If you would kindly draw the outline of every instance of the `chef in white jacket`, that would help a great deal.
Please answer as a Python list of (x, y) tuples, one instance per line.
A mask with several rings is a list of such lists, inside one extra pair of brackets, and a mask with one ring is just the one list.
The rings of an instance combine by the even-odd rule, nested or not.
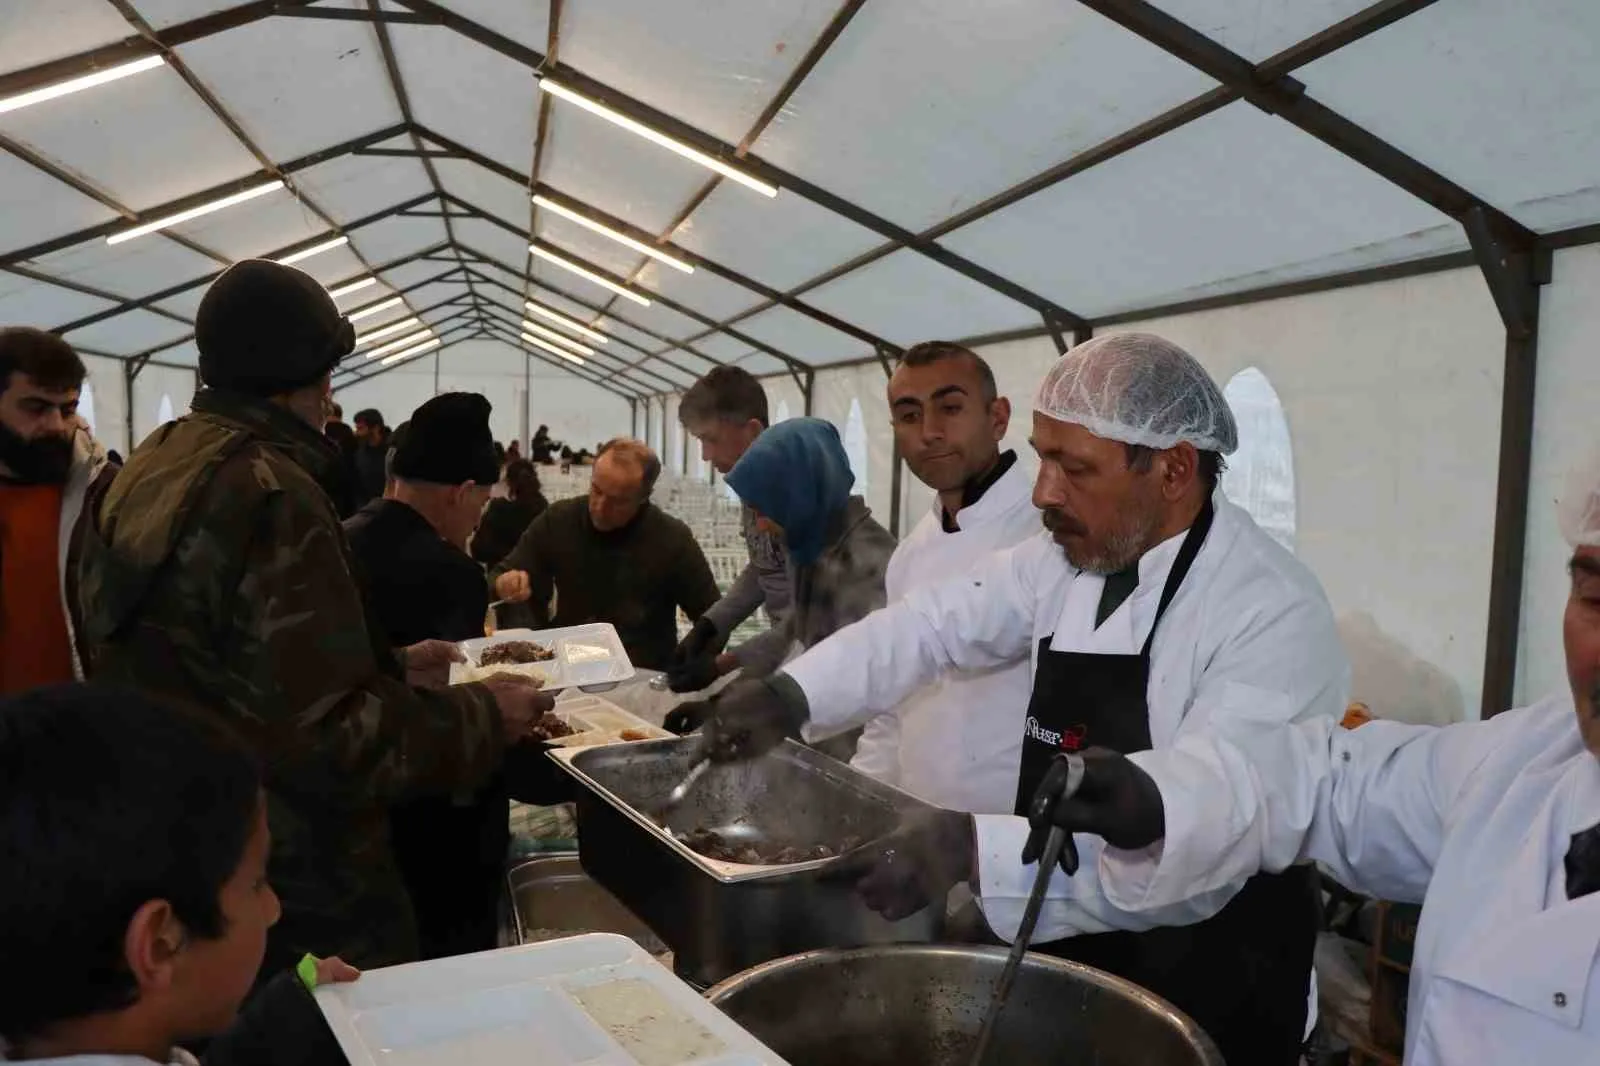
[[(802, 728), (839, 731), (889, 709), (948, 669), (985, 669), (1029, 658), (1033, 681), (1023, 726), (1014, 811), (1023, 813), (1057, 754), (1096, 745), (1124, 752), (1166, 748), (1185, 736), (1252, 731), (1343, 711), (1349, 671), (1326, 600), (1312, 574), (1216, 490), (1225, 455), (1236, 448), (1236, 427), (1220, 391), (1198, 362), (1172, 343), (1148, 334), (1110, 334), (1071, 349), (1047, 374), (1036, 395), (1032, 442), (1041, 464), (1033, 496), (1049, 530), (943, 584), (922, 588), (814, 647), (766, 681), (729, 686), (706, 725), (708, 751), (717, 759), (747, 756)], [(1097, 845), (1084, 841), (1084, 872), (1067, 883), (1073, 898), (1039, 925), (1036, 941), (1063, 938), (1044, 950), (1089, 963), (1144, 985), (1190, 1014), (1216, 1040), (1230, 1066), (1291, 1066), (1304, 1034), (1317, 917), (1314, 876), (1304, 867), (1237, 879), (1177, 905), (1177, 914), (1131, 915), (1108, 904), (1095, 880)], [(867, 870), (857, 887), (869, 904), (892, 918), (909, 914), (971, 878), (995, 933), (1014, 936), (1032, 876), (1017, 861), (1029, 828), (1023, 818), (938, 812), (909, 822), (848, 864)], [(1158, 923), (1201, 920), (1184, 928), (1154, 928)]]
[(1424, 904), (1412, 962), (1404, 1059), (1408, 1066), (1576, 1066), (1600, 1063), (1600, 462), (1591, 461), (1576, 476), (1561, 500), (1562, 530), (1574, 549), (1563, 633), (1570, 690), (1484, 721), (1437, 727), (1376, 721), (1347, 732), (1322, 719), (1287, 728), (1180, 738), (1172, 747), (1125, 757), (1092, 751), (1083, 757), (1086, 777), (1074, 795), (1056, 802), (1053, 819), (1071, 829), (1099, 832), (1122, 846), (1102, 850), (1095, 880), (1110, 903), (1133, 912), (1163, 913), (1229, 879), (1307, 859), (1324, 863), (1339, 882), (1379, 897)]
[[(951, 342), (929, 341), (905, 350), (886, 389), (897, 450), (917, 478), (937, 493), (928, 511), (896, 549), (884, 577), (889, 602), (964, 572), (996, 550), (1012, 546), (1040, 532), (1040, 514), (1031, 501), (1031, 477), (1014, 451), (999, 449), (1010, 423), (1011, 405), (998, 391), (992, 370), (976, 352)], [(1029, 661), (1023, 656), (1008, 664), (977, 670), (949, 670), (867, 724), (850, 765), (937, 806), (972, 813), (999, 814), (1013, 811), (1023, 724), (1030, 686)], [(988, 708), (988, 714), (972, 714), (972, 707)]]

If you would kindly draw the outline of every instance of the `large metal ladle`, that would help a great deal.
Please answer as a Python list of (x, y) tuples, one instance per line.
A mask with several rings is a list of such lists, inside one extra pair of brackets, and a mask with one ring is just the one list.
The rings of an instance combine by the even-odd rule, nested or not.
[[(970, 1060), (970, 1066), (983, 1066), (995, 1030), (1034, 932), (1050, 880), (1059, 861), (1069, 876), (1076, 872), (1078, 863), (1076, 849), (1070, 846), (1070, 833), (1058, 826), (1052, 826), (1043, 851), (1039, 858), (1036, 876), (1024, 913), (1005, 965), (993, 991), (991, 1001)], [(1080, 758), (1068, 757), (1069, 776), (1062, 798), (1073, 796), (1082, 781), (1084, 770)]]

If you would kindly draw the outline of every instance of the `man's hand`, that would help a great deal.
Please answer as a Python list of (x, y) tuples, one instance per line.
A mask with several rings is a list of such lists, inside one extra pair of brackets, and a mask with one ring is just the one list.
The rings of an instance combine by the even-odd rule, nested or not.
[(447, 687), (451, 663), (466, 661), (466, 657), (454, 642), (430, 639), (408, 646), (402, 650), (408, 683), (415, 687), (437, 689)]
[(507, 674), (488, 677), (482, 683), (494, 695), (501, 716), (507, 742), (516, 743), (531, 738), (533, 727), (543, 715), (554, 709), (554, 696), (544, 691), (531, 678)]
[(675, 665), (698, 659), (717, 648), (720, 644), (718, 630), (708, 618), (700, 617), (674, 650), (670, 662)]
[(972, 816), (959, 812), (936, 810), (917, 812), (899, 825), (890, 835), (842, 857), (825, 875), (830, 879), (854, 879), (857, 892), (867, 906), (891, 921), (905, 918), (936, 902), (941, 906), (951, 888), (973, 876), (975, 829)]
[(698, 692), (712, 685), (722, 676), (723, 672), (720, 668), (719, 656), (711, 652), (685, 661), (674, 661), (665, 672), (669, 689), (675, 693)]
[[(1130, 850), (1143, 848), (1164, 837), (1164, 806), (1158, 786), (1148, 774), (1123, 755), (1104, 748), (1091, 748), (1079, 755), (1058, 755), (1035, 793), (1029, 808), (1030, 834), (1021, 857), (1025, 865), (1038, 860), (1052, 826), (1101, 836), (1110, 846)], [(1062, 852), (1064, 866), (1071, 847)]]
[(699, 729), (711, 712), (712, 702), (708, 700), (694, 700), (679, 704), (666, 714), (663, 723), (663, 728), (680, 736), (685, 736)]
[(494, 595), (496, 599), (513, 603), (524, 603), (531, 598), (531, 581), (526, 571), (513, 570), (500, 575), (494, 582)]
[(785, 699), (771, 679), (734, 681), (710, 701), (710, 715), (702, 730), (706, 755), (714, 761), (729, 762), (756, 758), (782, 742), (785, 738), (798, 736), (807, 716)]

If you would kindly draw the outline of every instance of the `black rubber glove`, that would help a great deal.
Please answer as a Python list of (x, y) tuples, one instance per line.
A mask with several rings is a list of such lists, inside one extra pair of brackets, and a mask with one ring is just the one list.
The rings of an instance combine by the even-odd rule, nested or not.
[(864, 904), (888, 920), (901, 920), (935, 903), (941, 906), (952, 887), (971, 878), (974, 861), (975, 828), (972, 816), (951, 810), (920, 811), (900, 824), (891, 834), (842, 857), (825, 875), (829, 879), (852, 879)]
[(683, 661), (674, 661), (665, 672), (669, 689), (675, 693), (699, 692), (711, 685), (722, 676), (717, 667), (717, 654), (713, 652)]
[(663, 728), (680, 736), (684, 736), (694, 732), (700, 728), (710, 713), (712, 703), (708, 699), (683, 702), (668, 712), (663, 721)]
[[(1100, 836), (1112, 847), (1134, 850), (1148, 846), (1164, 837), (1164, 806), (1158, 786), (1150, 776), (1123, 755), (1104, 748), (1091, 748), (1079, 755), (1058, 755), (1035, 793), (1029, 809), (1030, 833), (1021, 857), (1024, 865), (1038, 861), (1052, 826), (1059, 826), (1070, 833), (1085, 832)], [(1070, 873), (1076, 869), (1077, 855), (1070, 842), (1062, 853), (1061, 866)]]
[(765, 753), (788, 737), (797, 737), (808, 716), (803, 694), (795, 683), (780, 673), (758, 680), (735, 680), (710, 701), (710, 715), (702, 730), (705, 741), (705, 754), (714, 761), (727, 762), (752, 759)]
[(696, 621), (691, 629), (679, 643), (674, 650), (670, 661), (673, 666), (700, 658), (710, 652), (714, 654), (720, 647), (717, 628), (709, 619), (702, 617)]

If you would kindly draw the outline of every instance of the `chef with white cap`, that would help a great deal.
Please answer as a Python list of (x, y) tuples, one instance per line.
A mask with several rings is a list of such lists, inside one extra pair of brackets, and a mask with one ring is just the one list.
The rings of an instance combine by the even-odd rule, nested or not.
[[(851, 727), (890, 708), (947, 669), (984, 669), (1028, 658), (1033, 672), (1016, 786), (1017, 813), (1022, 815), (1057, 754), (1094, 746), (1124, 753), (1163, 748), (1190, 734), (1248, 732), (1344, 711), (1349, 670), (1326, 599), (1312, 574), (1217, 490), (1225, 456), (1238, 445), (1234, 420), (1219, 389), (1199, 363), (1179, 347), (1151, 334), (1100, 336), (1067, 352), (1048, 372), (1036, 395), (1031, 442), (1041, 463), (1033, 494), (1047, 531), (992, 557), (964, 575), (914, 592), (809, 650), (771, 678), (729, 686), (705, 727), (713, 758), (748, 757), (803, 729), (811, 737)], [(1107, 903), (1096, 880), (1099, 839), (1085, 837), (1082, 870), (1064, 884), (1035, 934), (1046, 950), (1123, 976), (1174, 1002), (1210, 1033), (1231, 1066), (1292, 1066), (1303, 1040), (1318, 910), (1310, 867), (1237, 878), (1148, 914), (1130, 915)], [(1029, 833), (1023, 817), (939, 812), (906, 823), (895, 834), (845, 863), (862, 871), (859, 889), (870, 906), (896, 918), (938, 901), (958, 882), (972, 881), (991, 927), (1002, 937), (1014, 936), (1034, 874), (1017, 861)], [(1015, 722), (1003, 709), (974, 705), (969, 713)]]
[(1503, 1066), (1600, 1064), (1600, 459), (1600, 453), (1576, 469), (1560, 500), (1560, 527), (1572, 550), (1563, 629), (1568, 686), (1530, 706), (1478, 721), (1439, 727), (1376, 721), (1348, 731), (1320, 719), (1289, 727), (1179, 737), (1175, 745), (1126, 757), (1096, 750), (1082, 755), (1082, 781), (1066, 795), (1067, 762), (1052, 769), (1037, 825), (1042, 834), (1053, 824), (1116, 841), (1102, 850), (1097, 881), (1110, 900), (1131, 912), (1166, 912), (1175, 901), (1239, 877), (1311, 859), (1326, 865), (1342, 884), (1385, 898), (1423, 904), (1411, 969), (1404, 1056), (1407, 1066)]

